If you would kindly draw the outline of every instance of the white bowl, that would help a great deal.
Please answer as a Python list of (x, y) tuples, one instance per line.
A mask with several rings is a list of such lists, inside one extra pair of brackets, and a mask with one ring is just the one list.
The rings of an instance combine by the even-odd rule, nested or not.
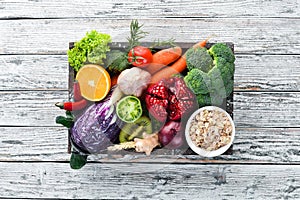
[[(202, 156), (207, 157), (213, 157), (218, 156), (222, 154), (228, 150), (232, 144), (235, 136), (235, 128), (234, 123), (230, 115), (224, 110), (218, 107), (214, 106), (206, 106), (197, 110), (192, 114), (188, 120), (186, 125), (185, 134), (186, 140), (190, 148), (196, 153)], [(230, 123), (231, 123), (232, 127), (231, 139), (229, 143), (224, 146), (223, 146), (216, 150), (210, 151), (206, 150), (195, 145), (192, 141), (190, 137), (189, 129), (190, 129), (191, 122), (197, 114), (198, 114), (204, 110), (210, 110), (208, 111), (216, 110), (226, 114), (226, 115), (229, 119)]]

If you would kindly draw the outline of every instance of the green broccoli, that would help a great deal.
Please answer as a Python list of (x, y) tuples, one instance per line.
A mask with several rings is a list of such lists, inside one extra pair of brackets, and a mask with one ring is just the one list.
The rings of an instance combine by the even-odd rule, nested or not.
[(234, 80), (232, 79), (227, 83), (229, 84), (225, 85), (225, 87), (226, 97), (227, 97), (232, 93), (234, 85)]
[[(220, 88), (225, 86), (223, 85), (227, 85), (230, 80), (232, 80), (234, 72), (234, 63), (227, 62), (222, 58), (220, 58), (216, 61), (214, 61), (215, 64), (212, 70), (209, 71), (208, 75), (211, 79), (212, 84), (212, 88)], [(226, 62), (223, 62), (224, 61)]]
[(225, 44), (221, 43), (215, 44), (207, 51), (213, 59), (212, 68), (206, 73), (202, 70), (198, 68), (194, 68), (190, 70), (184, 78), (186, 84), (196, 95), (199, 106), (212, 105), (221, 105), (224, 99), (229, 96), (232, 92), (234, 83), (233, 79), (235, 68), (235, 57), (231, 49)]
[(223, 101), (224, 101), (224, 97), (219, 96), (219, 94), (214, 92), (213, 93), (203, 94), (199, 94), (196, 96), (198, 105), (200, 107), (212, 105), (217, 105), (215, 106), (222, 105)]
[(230, 95), (232, 91), (233, 87), (233, 78), (235, 69), (234, 60), (235, 62), (235, 57), (232, 51), (226, 44), (220, 43), (215, 43), (208, 51), (212, 56), (214, 60), (214, 66), (210, 72), (208, 74), (211, 79), (212, 86), (211, 89), (213, 91), (218, 92), (219, 96), (224, 98)]
[(218, 66), (219, 69), (223, 71), (222, 72), (225, 70), (229, 70), (229, 74), (230, 72), (233, 76), (235, 69), (235, 67), (234, 62), (230, 62), (225, 59), (226, 58), (221, 57), (217, 57), (214, 61), (214, 66)]
[(197, 48), (190, 48), (186, 53), (186, 61), (188, 70), (193, 70), (191, 69), (197, 68), (207, 73), (213, 66), (213, 60), (206, 48), (203, 48), (199, 47)]
[(226, 94), (225, 93), (225, 91), (219, 90), (217, 91), (211, 91), (210, 94), (211, 101), (211, 105), (217, 105), (215, 106), (222, 105), (223, 102), (226, 97), (222, 96), (222, 93)]
[(199, 69), (195, 68), (188, 72), (186, 76), (185, 75), (184, 80), (187, 86), (192, 90), (194, 94), (205, 94), (209, 93), (210, 85), (210, 79), (207, 73), (205, 73)]
[(226, 44), (222, 43), (215, 43), (208, 51), (208, 52), (213, 58), (215, 60), (220, 57), (225, 59), (227, 61), (233, 63), (235, 61), (235, 57), (232, 51)]
[[(224, 87), (225, 89), (225, 83), (222, 77), (221, 70), (220, 70), (216, 67), (214, 67), (208, 74), (211, 80), (211, 84), (210, 93), (219, 93), (219, 96), (225, 97), (226, 93)], [(223, 88), (223, 90), (219, 90), (222, 88)]]
[(209, 94), (199, 94), (197, 95), (196, 95), (198, 106), (201, 107), (211, 105), (211, 99)]

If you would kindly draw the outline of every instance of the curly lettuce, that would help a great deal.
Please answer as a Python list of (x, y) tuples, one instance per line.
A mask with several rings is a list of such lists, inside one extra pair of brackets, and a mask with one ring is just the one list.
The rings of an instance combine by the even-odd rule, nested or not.
[(96, 30), (92, 30), (91, 32), (87, 32), (85, 37), (84, 37), (79, 41), (74, 43), (74, 48), (70, 49), (67, 53), (70, 66), (73, 67), (76, 72), (82, 67), (84, 63), (88, 62), (101, 65), (103, 64), (103, 61), (106, 57), (106, 53), (111, 50), (110, 49), (109, 44), (111, 41), (111, 36), (107, 34), (97, 32)]

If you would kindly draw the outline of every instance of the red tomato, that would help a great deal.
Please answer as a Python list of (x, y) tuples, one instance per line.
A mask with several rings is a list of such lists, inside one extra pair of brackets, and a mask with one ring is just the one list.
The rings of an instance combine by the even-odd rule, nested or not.
[(128, 62), (137, 67), (145, 67), (151, 63), (152, 61), (152, 54), (149, 48), (141, 46), (136, 46), (129, 51), (128, 56)]

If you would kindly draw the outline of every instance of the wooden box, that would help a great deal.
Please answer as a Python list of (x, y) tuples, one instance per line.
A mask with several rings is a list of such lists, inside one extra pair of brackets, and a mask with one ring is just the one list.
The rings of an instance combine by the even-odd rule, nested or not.
[[(159, 149), (159, 148), (154, 150), (151, 154), (152, 155), (184, 155), (196, 155), (190, 148), (178, 149), (174, 150), (164, 149), (165, 148)], [(220, 107), (227, 111), (233, 119), (233, 91), (223, 102), (223, 103)], [(72, 67), (69, 64), (69, 97), (71, 97), (72, 92), (73, 88), (73, 84), (75, 75), (76, 75)], [(127, 46), (126, 47), (127, 43), (113, 43), (110, 45), (111, 49), (124, 50), (125, 50)], [(194, 43), (175, 43), (178, 45), (182, 48), (183, 52), (183, 53), (188, 49), (194, 45)], [(140, 154), (142, 153), (137, 153), (133, 150), (122, 150), (124, 151), (119, 151), (114, 154), (118, 154), (122, 156), (123, 156), (127, 154)], [(71, 153), (71, 147), (72, 145), (70, 139), (71, 130), (69, 130), (68, 143), (68, 153)], [(233, 144), (224, 154), (224, 155), (228, 155), (232, 154), (233, 146)], [(232, 43), (226, 42), (225, 44), (229, 46), (232, 50), (234, 53), (234, 44)], [(69, 45), (69, 49), (72, 49), (74, 46), (74, 42), (70, 42)], [(210, 48), (214, 43), (207, 43), (206, 48)], [(149, 43), (142, 43), (142, 45), (147, 46), (149, 46)]]

